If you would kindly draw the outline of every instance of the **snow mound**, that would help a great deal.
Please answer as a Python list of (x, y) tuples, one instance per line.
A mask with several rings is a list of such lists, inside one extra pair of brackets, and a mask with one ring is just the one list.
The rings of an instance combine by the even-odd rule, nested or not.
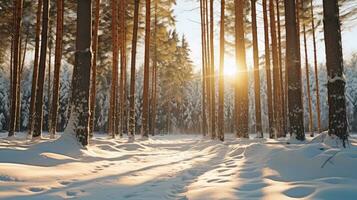
[[(324, 132), (316, 136), (311, 142), (312, 143), (322, 143), (330, 147), (339, 148), (343, 148), (343, 144), (342, 142), (337, 136), (333, 135), (329, 135), (327, 131)], [(348, 141), (347, 144), (347, 146), (349, 146), (351, 145), (350, 141)]]
[(13, 163), (29, 165), (42, 166), (52, 166), (65, 163), (74, 161), (83, 154), (82, 150), (76, 140), (72, 135), (68, 134), (63, 134), (59, 139), (52, 141), (36, 141), (39, 142), (32, 145), (31, 146), (31, 142), (27, 144), (28, 146), (20, 149), (16, 148), (12, 149), (0, 149), (0, 163)]
[(279, 173), (285, 180), (299, 180), (314, 179), (333, 176), (334, 177), (350, 177), (357, 178), (357, 173), (353, 173), (357, 166), (357, 148), (353, 147), (346, 149), (333, 148), (323, 143), (313, 143), (304, 145), (295, 149), (283, 149), (270, 155), (269, 159), (268, 166)]

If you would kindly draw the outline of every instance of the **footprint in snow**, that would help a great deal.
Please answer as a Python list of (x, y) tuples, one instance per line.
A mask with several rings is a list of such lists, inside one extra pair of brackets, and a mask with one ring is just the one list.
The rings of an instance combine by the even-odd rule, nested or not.
[(30, 190), (28, 191), (35, 192), (36, 193), (41, 192), (45, 190), (45, 188), (39, 187), (31, 187), (27, 189)]
[(221, 177), (227, 177), (235, 175), (235, 173), (227, 173), (229, 174), (224, 174), (218, 175)]
[(240, 169), (241, 172), (246, 171), (254, 171), (258, 169), (257, 167), (246, 167), (248, 168), (244, 168)]
[(67, 190), (66, 195), (70, 197), (74, 197), (77, 196), (78, 192), (76, 191), (68, 191)]
[(19, 181), (15, 178), (10, 176), (4, 175), (0, 175), (0, 181), (3, 182), (16, 182)]
[(208, 183), (220, 181), (220, 179), (211, 179), (206, 181), (208, 182)]
[(231, 164), (226, 166), (229, 168), (236, 168), (238, 166), (235, 164)]
[(234, 164), (235, 161), (230, 160), (230, 161), (223, 162), (227, 165), (231, 165)]
[(64, 185), (68, 185), (72, 182), (68, 181), (63, 181), (59, 182), (60, 184), (66, 186)]
[(217, 170), (219, 173), (224, 172), (230, 170), (228, 169), (219, 169)]
[(239, 174), (239, 177), (242, 178), (256, 178), (261, 176), (263, 174), (259, 171), (251, 171), (249, 172), (243, 172)]
[(243, 191), (252, 191), (264, 188), (265, 187), (269, 185), (265, 183), (260, 182), (262, 183), (248, 183), (240, 186), (236, 188), (236, 190)]
[(313, 193), (316, 189), (314, 187), (298, 186), (297, 186), (284, 191), (283, 193), (289, 197), (294, 198), (303, 198), (308, 196)]
[(231, 158), (238, 160), (243, 158), (243, 156), (241, 155), (236, 155), (238, 156), (234, 156)]
[(137, 196), (137, 194), (135, 193), (131, 193), (133, 194), (129, 194), (122, 196), (127, 199), (132, 198)]
[(217, 183), (225, 183), (230, 181), (228, 180), (221, 180), (217, 181)]

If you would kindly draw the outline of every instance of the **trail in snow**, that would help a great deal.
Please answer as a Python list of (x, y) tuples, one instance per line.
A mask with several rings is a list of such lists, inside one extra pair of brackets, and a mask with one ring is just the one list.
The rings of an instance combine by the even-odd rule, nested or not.
[[(307, 144), (286, 144), (286, 140), (253, 139), (249, 140), (235, 138), (228, 134), (226, 142), (211, 141), (196, 135), (178, 135), (156, 136), (146, 140), (127, 144), (126, 139), (108, 139), (104, 136), (97, 135), (93, 140), (90, 147), (85, 150), (79, 150), (76, 143), (72, 143), (70, 138), (65, 137), (52, 141), (42, 141), (35, 143), (24, 140), (14, 140), (0, 139), (0, 199), (44, 199), (48, 200), (57, 199), (132, 199), (138, 200), (177, 199), (310, 199), (357, 199), (357, 149), (354, 139), (350, 148), (341, 150), (322, 143), (311, 142)], [(336, 151), (340, 151), (323, 169), (320, 165)]]

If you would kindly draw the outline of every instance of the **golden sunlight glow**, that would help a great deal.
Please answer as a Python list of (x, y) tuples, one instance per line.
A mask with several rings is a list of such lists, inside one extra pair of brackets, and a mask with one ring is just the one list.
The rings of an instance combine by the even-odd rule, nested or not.
[(224, 76), (229, 77), (231, 78), (236, 77), (237, 73), (237, 69), (235, 59), (233, 57), (229, 57), (225, 59), (224, 70)]

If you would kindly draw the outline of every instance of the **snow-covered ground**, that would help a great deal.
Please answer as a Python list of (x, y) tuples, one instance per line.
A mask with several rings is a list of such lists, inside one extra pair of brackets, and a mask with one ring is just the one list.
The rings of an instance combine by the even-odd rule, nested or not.
[(235, 139), (232, 135), (228, 135), (225, 142), (212, 141), (197, 135), (178, 135), (156, 136), (144, 141), (137, 141), (133, 143), (127, 143), (125, 139), (109, 139), (104, 136), (97, 136), (86, 150), (80, 150), (75, 142), (69, 137), (62, 137), (54, 141), (44, 140), (36, 143), (19, 138), (10, 140), (3, 137), (0, 141), (0, 199), (22, 199), (26, 200), (37, 199), (49, 200), (56, 199), (85, 199), (93, 200), (134, 199), (156, 200), (163, 199), (269, 199), (273, 200), (282, 199), (334, 199), (353, 200), (357, 199), (357, 140), (351, 140), (351, 144), (347, 149), (334, 148), (332, 141), (321, 143), (318, 139), (304, 143), (282, 140), (256, 139)]

